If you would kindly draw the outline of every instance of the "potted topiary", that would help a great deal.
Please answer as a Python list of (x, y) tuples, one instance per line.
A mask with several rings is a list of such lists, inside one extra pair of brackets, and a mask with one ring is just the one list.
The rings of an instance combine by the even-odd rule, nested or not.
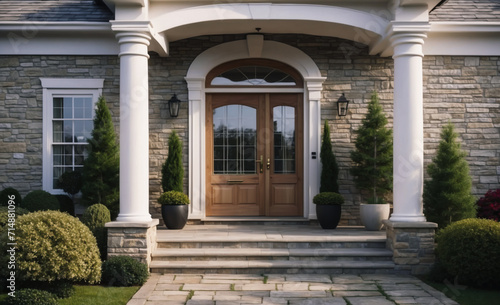
[(356, 150), (351, 152), (351, 158), (355, 165), (351, 169), (356, 186), (366, 194), (370, 194), (366, 204), (360, 203), (360, 215), (361, 221), (367, 230), (380, 230), (383, 225), (382, 220), (388, 219), (390, 211), (390, 205), (386, 202), (384, 198), (392, 189), (392, 174), (393, 154), (392, 131), (386, 127), (387, 121), (379, 101), (377, 93), (373, 92), (368, 108), (368, 112), (361, 127), (357, 131), (357, 138), (355, 144)]
[(323, 229), (335, 229), (340, 221), (341, 215), (341, 206), (344, 202), (343, 196), (337, 193), (333, 192), (323, 192), (316, 195), (313, 199), (313, 203), (316, 204), (316, 213), (318, 221), (320, 225)]
[(162, 205), (162, 217), (167, 228), (172, 229), (182, 229), (187, 222), (189, 198), (183, 192), (183, 179), (184, 171), (182, 163), (182, 143), (175, 131), (173, 131), (168, 140), (168, 156), (162, 167), (162, 179), (161, 183), (164, 192), (157, 201)]
[(188, 196), (181, 192), (177, 191), (169, 191), (164, 193), (159, 197), (158, 202), (161, 206), (162, 216), (165, 224), (167, 228), (172, 229), (182, 229), (185, 225), (187, 221), (188, 215), (188, 205), (190, 202)]

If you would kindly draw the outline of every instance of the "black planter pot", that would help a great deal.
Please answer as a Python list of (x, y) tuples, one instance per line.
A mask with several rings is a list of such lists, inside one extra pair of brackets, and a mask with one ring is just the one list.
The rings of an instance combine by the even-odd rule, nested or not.
[(162, 217), (167, 228), (176, 230), (177, 229), (182, 229), (185, 225), (187, 221), (188, 217), (189, 207), (188, 205), (162, 205)]
[(340, 221), (341, 215), (341, 205), (322, 205), (316, 204), (316, 210), (317, 218), (320, 225), (323, 229), (335, 229)]

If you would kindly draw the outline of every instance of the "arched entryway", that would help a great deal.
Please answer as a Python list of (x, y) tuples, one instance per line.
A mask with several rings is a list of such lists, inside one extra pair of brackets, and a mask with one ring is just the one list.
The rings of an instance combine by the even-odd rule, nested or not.
[[(190, 197), (192, 201), (190, 219), (201, 219), (207, 216), (241, 215), (250, 216), (302, 216), (308, 218), (316, 217), (309, 200), (318, 192), (320, 166), (319, 159), (311, 156), (319, 153), (320, 135), (320, 94), (324, 78), (311, 58), (296, 48), (277, 42), (262, 40), (262, 36), (251, 35), (250, 39), (221, 44), (200, 54), (193, 62), (186, 77), (189, 91), (189, 161)], [(245, 158), (245, 147), (229, 144), (227, 135), (214, 130), (214, 120), (218, 120), (218, 127), (227, 129), (228, 119), (234, 115), (241, 116), (237, 121), (248, 125), (236, 127), (247, 129), (256, 136), (254, 140), (261, 144), (254, 146), (249, 140)], [(281, 146), (275, 138), (275, 130), (278, 135), (283, 128), (291, 132), (288, 140), (289, 146)], [(244, 76), (245, 71), (261, 75), (255, 78)], [(284, 148), (289, 150), (293, 145), (293, 154), (282, 154)], [(221, 142), (216, 145), (215, 135)], [(228, 116), (228, 111), (235, 112)]]

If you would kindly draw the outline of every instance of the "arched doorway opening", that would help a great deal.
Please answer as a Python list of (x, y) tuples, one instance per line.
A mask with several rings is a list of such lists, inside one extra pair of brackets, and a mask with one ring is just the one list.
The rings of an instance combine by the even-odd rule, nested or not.
[[(281, 212), (273, 212), (272, 204), (265, 204), (266, 200), (271, 203), (273, 195), (281, 205), (290, 207), (292, 194), (296, 202), (293, 215), (308, 218), (315, 218), (311, 198), (318, 192), (320, 168), (319, 160), (311, 157), (319, 152), (321, 124), (320, 115), (320, 101), (322, 84), (325, 79), (311, 58), (298, 49), (282, 43), (262, 40), (257, 58), (248, 54), (256, 54), (246, 39), (222, 44), (205, 51), (194, 60), (189, 69), (186, 77), (189, 93), (189, 192), (191, 203), (190, 219), (201, 219), (211, 215), (222, 215), (222, 212), (212, 213), (210, 199), (215, 197), (224, 204), (239, 202), (237, 198), (249, 198), (248, 194), (266, 195), (268, 199), (252, 199), (253, 215), (287, 215)], [(270, 133), (262, 141), (270, 143), (253, 148), (247, 159), (243, 158), (237, 159), (225, 158), (217, 159), (215, 155), (225, 151), (228, 155), (230, 149), (244, 154), (244, 148), (229, 145), (218, 147), (219, 151), (215, 152), (213, 120), (218, 120), (219, 127), (230, 123), (222, 116), (229, 111), (236, 113), (242, 118), (247, 118), (247, 113), (255, 112), (255, 123), (246, 123), (238, 129), (255, 126), (255, 133)], [(293, 116), (295, 155), (295, 170), (301, 170), (295, 174), (297, 182), (274, 186), (270, 181), (280, 165), (270, 161), (286, 160), (287, 155), (280, 159), (274, 156), (274, 118), (270, 116), (275, 112), (290, 113), (293, 107)], [(234, 165), (242, 162), (250, 167), (250, 158), (252, 163), (253, 179), (258, 181), (253, 184), (237, 176), (246, 169), (243, 165)], [(211, 186), (214, 169), (223, 180), (216, 182), (215, 189)], [(252, 215), (239, 209), (230, 209), (231, 213), (225, 215)], [(235, 173), (224, 172), (224, 165), (228, 169), (238, 169)], [(214, 119), (214, 110), (218, 108), (217, 117)], [(290, 129), (285, 122), (282, 128)], [(260, 174), (261, 163), (264, 168)], [(236, 104), (233, 99), (240, 99)]]

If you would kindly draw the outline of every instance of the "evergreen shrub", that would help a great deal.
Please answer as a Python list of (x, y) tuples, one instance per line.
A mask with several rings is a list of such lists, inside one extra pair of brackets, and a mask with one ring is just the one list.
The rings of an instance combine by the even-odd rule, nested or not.
[(82, 174), (78, 171), (72, 171), (68, 172), (65, 172), (59, 177), (58, 181), (59, 185), (63, 190), (65, 192), (71, 195), (75, 195), (76, 194), (81, 190), (82, 184)]
[(314, 204), (323, 205), (340, 205), (344, 204), (344, 200), (343, 196), (337, 193), (331, 192), (323, 192), (314, 196), (313, 201)]
[[(95, 238), (87, 227), (76, 218), (58, 211), (41, 211), (19, 216), (16, 221), (16, 273), (19, 281), (32, 281), (47, 282), (62, 281), (95, 283), (99, 282), (101, 274), (101, 262)], [(6, 266), (8, 257), (5, 249), (1, 249), (2, 266)], [(0, 248), (6, 247), (8, 235), (4, 234), (0, 238)]]
[(107, 207), (102, 204), (94, 204), (86, 209), (82, 217), (82, 221), (91, 231), (95, 237), (101, 254), (101, 259), (105, 259), (107, 255), (107, 229), (105, 228), (105, 224), (111, 221), (110, 212)]
[(439, 260), (449, 275), (457, 278), (459, 283), (473, 286), (500, 289), (500, 223), (486, 219), (475, 219), (471, 218), (458, 221), (451, 224), (439, 232), (437, 236), (437, 254)]
[(60, 204), (56, 197), (49, 193), (45, 191), (41, 190), (35, 190), (27, 194), (22, 203), (22, 207), (26, 209), (31, 212), (39, 211), (52, 210), (56, 210), (56, 211), (60, 209)]
[(182, 163), (182, 143), (179, 137), (175, 131), (173, 131), (169, 138), (168, 143), (168, 156), (165, 162), (162, 167), (162, 178), (161, 182), (162, 186), (164, 192), (173, 191), (183, 192), (183, 179), (184, 171)]
[(440, 229), (444, 228), (451, 223), (463, 219), (476, 217), (476, 208), (475, 204), (476, 200), (471, 193), (472, 181), (469, 172), (468, 164), (465, 158), (466, 153), (461, 150), (461, 146), (457, 139), (458, 135), (454, 131), (453, 123), (449, 123), (443, 127), (441, 134), (441, 138), (436, 155), (428, 166), (427, 171), (430, 179), (424, 182), (423, 197), (423, 201), (424, 213), (428, 221), (437, 223)]
[(183, 193), (178, 191), (169, 191), (164, 193), (159, 197), (158, 202), (159, 204), (164, 205), (186, 205), (190, 203), (189, 197)]
[(15, 297), (11, 297), (9, 296), (4, 299), (1, 303), (3, 305), (57, 305), (58, 303), (56, 297), (52, 294), (46, 291), (35, 289), (21, 289), (15, 292)]
[(22, 198), (20, 194), (15, 188), (9, 187), (4, 189), (0, 192), (0, 206), (8, 206), (9, 198), (12, 198), (8, 195), (14, 195), (15, 199), (13, 200), (18, 208), (22, 203)]
[(491, 219), (496, 221), (500, 221), (500, 188), (495, 190), (490, 190), (482, 197), (478, 200), (476, 204), (478, 209), (477, 210), (477, 217), (480, 218)]
[(23, 288), (43, 290), (49, 292), (57, 298), (62, 299), (68, 298), (75, 294), (76, 291), (73, 283), (66, 281), (42, 282), (38, 281), (29, 281), (25, 282), (21, 282), (19, 286)]
[(339, 170), (336, 158), (333, 152), (332, 147), (330, 136), (330, 128), (328, 122), (329, 121), (325, 121), (324, 130), (321, 147), (320, 158), (322, 165), (321, 177), (320, 192), (333, 192), (338, 193), (339, 191), (338, 178)]
[(364, 196), (372, 197), (374, 198), (379, 197), (383, 198), (392, 191), (393, 183), (393, 151), (392, 130), (386, 127), (388, 122), (383, 112), (383, 109), (379, 102), (378, 94), (373, 92), (368, 108), (368, 112), (359, 129), (356, 131), (357, 137), (355, 141), (355, 150), (351, 152), (351, 158), (354, 164), (351, 169), (351, 173), (354, 177), (354, 181), (357, 187), (364, 192)]
[(139, 262), (133, 258), (128, 256), (114, 256), (104, 262), (102, 268), (102, 283), (112, 286), (135, 286), (144, 284), (149, 276), (147, 264)]
[(83, 201), (89, 204), (100, 203), (104, 204), (110, 210), (112, 219), (117, 217), (119, 210), (119, 147), (116, 140), (116, 136), (111, 117), (111, 114), (106, 104), (105, 99), (101, 96), (98, 101), (94, 121), (93, 120), (94, 128), (92, 132), (92, 138), (88, 140), (89, 144), (89, 154), (84, 163), (83, 172), (83, 181), (81, 190)]
[(60, 209), (58, 209), (62, 212), (65, 212), (69, 214), (70, 215), (75, 216), (75, 209), (73, 200), (68, 196), (66, 195), (54, 195), (57, 199), (60, 205)]

